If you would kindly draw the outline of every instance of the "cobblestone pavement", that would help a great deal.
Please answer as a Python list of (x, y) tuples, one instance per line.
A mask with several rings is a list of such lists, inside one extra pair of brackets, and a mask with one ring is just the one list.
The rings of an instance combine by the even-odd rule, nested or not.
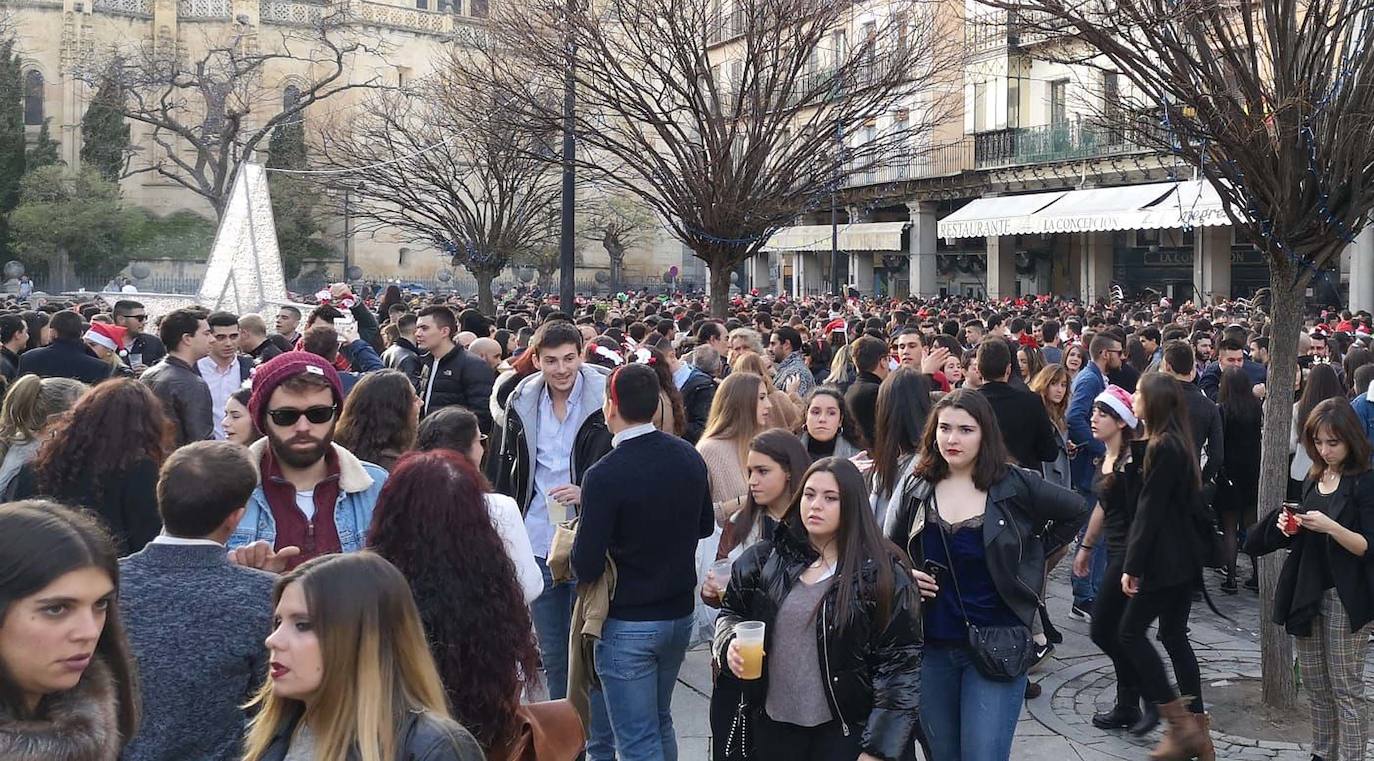
[[(1016, 761), (1143, 761), (1158, 738), (1158, 731), (1138, 740), (1123, 732), (1104, 732), (1093, 727), (1088, 719), (1094, 711), (1109, 707), (1114, 695), (1114, 676), (1109, 662), (1090, 641), (1086, 622), (1069, 617), (1070, 599), (1066, 560), (1051, 578), (1050, 612), (1065, 639), (1054, 654), (1032, 678), (1043, 686), (1041, 698), (1027, 701), (1017, 729), (1012, 758)], [(1202, 668), (1205, 697), (1210, 686), (1260, 676), (1258, 595), (1243, 589), (1238, 596), (1222, 595), (1217, 588), (1218, 579), (1209, 571), (1207, 582), (1216, 606), (1237, 623), (1233, 625), (1213, 614), (1202, 602), (1194, 607), (1189, 634)], [(710, 682), (709, 656), (704, 648), (689, 652), (674, 698), (673, 712), (679, 737), (680, 761), (707, 761), (709, 736), (707, 711)], [(1310, 737), (1289, 738), (1286, 742), (1248, 738), (1229, 734), (1223, 725), (1212, 730), (1218, 758), (1228, 761), (1309, 761), (1310, 752), (1304, 750)]]

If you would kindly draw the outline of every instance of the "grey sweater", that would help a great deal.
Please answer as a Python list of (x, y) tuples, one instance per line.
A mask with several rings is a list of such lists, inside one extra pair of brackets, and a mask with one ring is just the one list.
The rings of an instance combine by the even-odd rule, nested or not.
[(265, 679), (268, 657), (264, 641), (270, 633), (272, 617), (271, 592), (275, 576), (230, 564), (223, 546), (152, 544), (121, 560), (120, 611), (139, 673), (142, 713), (141, 727), (120, 758), (124, 761), (235, 761), (241, 757), (246, 715), (241, 708)]

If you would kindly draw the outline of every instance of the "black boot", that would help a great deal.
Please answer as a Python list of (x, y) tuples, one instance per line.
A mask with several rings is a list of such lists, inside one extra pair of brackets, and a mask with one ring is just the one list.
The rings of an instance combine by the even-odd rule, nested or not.
[(1129, 732), (1134, 736), (1140, 737), (1154, 730), (1160, 724), (1160, 716), (1157, 707), (1154, 703), (1148, 701), (1144, 701), (1144, 710), (1140, 712), (1139, 719), (1129, 728)]
[(1134, 705), (1117, 705), (1111, 711), (1095, 713), (1091, 718), (1092, 725), (1100, 729), (1125, 729), (1131, 727), (1141, 719), (1141, 710)]

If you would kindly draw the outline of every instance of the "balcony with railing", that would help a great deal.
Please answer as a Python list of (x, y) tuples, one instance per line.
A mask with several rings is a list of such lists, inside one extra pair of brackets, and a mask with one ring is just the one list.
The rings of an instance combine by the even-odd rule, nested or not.
[(990, 11), (967, 17), (965, 24), (965, 44), (970, 54), (979, 55), (1020, 50), (1062, 38), (1073, 33), (1072, 26), (1063, 20), (1041, 13)]
[(973, 139), (974, 166), (978, 169), (984, 169), (1097, 158), (1147, 151), (1143, 123), (1124, 123), (1118, 128), (1074, 122), (1023, 128), (1013, 128), (974, 134)]
[(966, 171), (974, 169), (974, 146), (972, 140), (964, 139), (955, 143), (922, 150), (914, 150), (892, 158), (864, 171), (851, 173), (844, 183), (843, 187), (852, 188), (957, 176)]

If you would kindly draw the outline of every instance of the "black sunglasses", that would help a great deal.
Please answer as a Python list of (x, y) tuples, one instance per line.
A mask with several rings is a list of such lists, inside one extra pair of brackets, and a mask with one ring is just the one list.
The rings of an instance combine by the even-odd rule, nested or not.
[(337, 409), (337, 405), (319, 406), (311, 407), (305, 410), (287, 409), (268, 410), (267, 414), (275, 425), (284, 427), (295, 425), (301, 416), (305, 416), (308, 421), (313, 424), (322, 424), (334, 418)]
[(125, 319), (136, 319), (141, 322), (146, 320), (147, 316), (145, 312), (145, 314), (132, 314), (124, 315)]

